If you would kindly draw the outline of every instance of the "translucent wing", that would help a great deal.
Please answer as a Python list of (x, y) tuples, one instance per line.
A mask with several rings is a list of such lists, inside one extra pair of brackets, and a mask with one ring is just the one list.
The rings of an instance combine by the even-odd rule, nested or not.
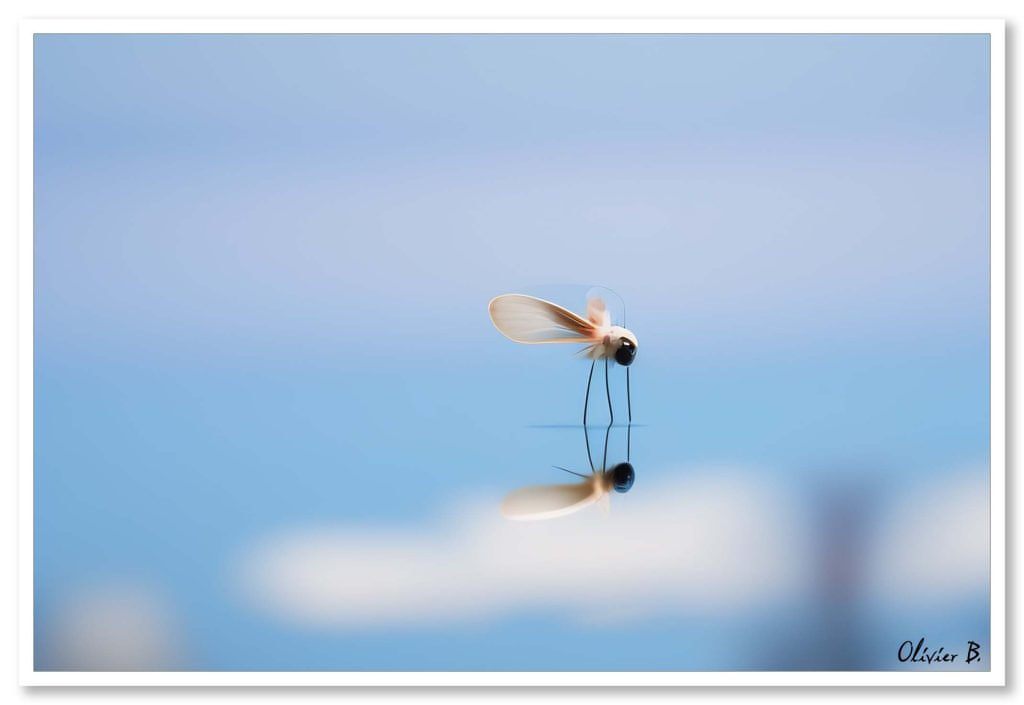
[(493, 324), (503, 335), (516, 342), (531, 344), (546, 343), (585, 343), (595, 340), (595, 329), (592, 323), (569, 310), (545, 300), (520, 294), (509, 294), (496, 297), (489, 303), (489, 311)]
[(607, 315), (605, 319), (609, 325), (625, 326), (625, 304), (621, 296), (611, 288), (600, 286), (593, 286), (586, 293), (586, 299), (588, 303), (588, 318), (591, 310), (591, 301), (605, 311)]
[(518, 489), (507, 495), (502, 504), (502, 514), (507, 518), (515, 520), (538, 520), (556, 518), (573, 513), (599, 500), (602, 494), (591, 479), (583, 482), (570, 484), (535, 486)]
[(598, 296), (591, 296), (587, 302), (587, 318), (594, 326), (601, 327), (607, 327), (611, 326), (611, 316), (603, 299)]

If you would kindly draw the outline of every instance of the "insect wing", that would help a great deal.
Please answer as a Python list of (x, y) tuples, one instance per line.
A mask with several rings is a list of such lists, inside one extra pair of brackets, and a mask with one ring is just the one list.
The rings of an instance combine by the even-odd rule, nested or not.
[(606, 321), (606, 325), (614, 325), (625, 326), (625, 304), (621, 296), (609, 287), (595, 286), (588, 289), (586, 293), (588, 319), (593, 307), (600, 307), (602, 320)]
[(489, 311), (492, 322), (503, 335), (516, 342), (531, 344), (550, 343), (583, 343), (593, 340), (595, 329), (592, 323), (569, 310), (545, 300), (521, 294), (510, 294), (496, 297), (489, 303)]
[(584, 482), (569, 484), (534, 486), (518, 489), (507, 495), (502, 504), (502, 514), (507, 518), (515, 520), (539, 520), (555, 518), (571, 514), (599, 500), (602, 494), (590, 479)]
[(611, 326), (611, 316), (606, 305), (604, 300), (597, 296), (595, 296), (587, 299), (587, 319), (595, 326), (601, 328), (607, 328)]

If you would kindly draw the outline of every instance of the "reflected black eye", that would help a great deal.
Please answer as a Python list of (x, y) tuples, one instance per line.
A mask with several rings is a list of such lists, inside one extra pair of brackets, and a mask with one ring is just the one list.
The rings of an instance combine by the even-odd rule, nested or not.
[(612, 471), (612, 484), (616, 492), (624, 493), (628, 491), (633, 485), (635, 478), (635, 474), (633, 466), (626, 461), (615, 466)]
[(615, 353), (615, 359), (618, 364), (625, 366), (629, 366), (635, 359), (637, 350), (633, 343), (625, 338), (621, 338), (619, 347)]

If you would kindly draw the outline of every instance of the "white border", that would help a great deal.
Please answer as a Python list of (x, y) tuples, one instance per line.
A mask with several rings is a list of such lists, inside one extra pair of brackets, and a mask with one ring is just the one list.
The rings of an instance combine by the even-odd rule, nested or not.
[[(515, 19), (177, 20), (33, 20), (21, 22), (19, 36), (19, 327), (18, 442), (19, 484), (19, 679), (20, 685), (233, 686), (713, 686), (803, 685), (808, 686), (1005, 686), (1005, 507), (1005, 325), (1006, 311), (1005, 260), (1005, 28), (1003, 20), (859, 20)], [(989, 34), (991, 39), (991, 312), (990, 333), (991, 355), (991, 611), (990, 638), (991, 672), (868, 671), (864, 672), (319, 672), (181, 672), (131, 673), (39, 672), (33, 670), (33, 166), (33, 36), (40, 33), (271, 33), (395, 33), (658, 33), (922, 34), (926, 33)]]

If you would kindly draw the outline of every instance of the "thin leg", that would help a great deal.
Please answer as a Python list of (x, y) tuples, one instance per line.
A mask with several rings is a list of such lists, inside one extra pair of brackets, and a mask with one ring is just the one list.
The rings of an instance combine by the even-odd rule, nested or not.
[(608, 360), (609, 359), (605, 358), (605, 370), (606, 392), (610, 417), (610, 423), (614, 423), (614, 415), (610, 395), (609, 376), (608, 371), (609, 365)]
[(583, 420), (583, 424), (585, 430), (587, 423), (587, 418), (589, 399), (589, 395), (594, 367), (596, 363), (596, 359), (592, 361), (592, 364), (588, 378), (588, 382), (586, 391), (584, 411)]
[(588, 461), (590, 465), (592, 472), (597, 472), (593, 462), (591, 449), (589, 441), (589, 433), (588, 428), (584, 425), (583, 429), (585, 434), (585, 440), (588, 458)]
[(610, 436), (610, 432), (612, 428), (613, 424), (610, 422), (606, 430), (602, 465), (602, 469), (606, 471), (608, 470), (607, 457), (608, 448)]
[(632, 419), (631, 412), (631, 404), (630, 381), (630, 367), (626, 366), (627, 399), (628, 421), (630, 424)]
[(555, 465), (554, 468), (562, 470), (566, 472), (583, 478), (587, 478), (588, 476), (570, 469), (560, 466)]
[(631, 440), (631, 424), (627, 424), (627, 462), (630, 462)]

